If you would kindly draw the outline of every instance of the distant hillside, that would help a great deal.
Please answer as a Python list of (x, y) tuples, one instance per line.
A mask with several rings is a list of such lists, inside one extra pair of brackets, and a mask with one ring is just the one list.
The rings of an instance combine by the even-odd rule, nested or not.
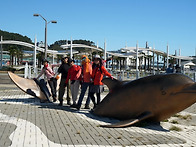
[[(69, 40), (60, 40), (55, 42), (49, 46), (49, 49), (54, 50), (61, 50), (63, 49), (59, 46), (64, 45), (68, 43), (69, 44), (72, 42)], [(95, 46), (95, 43), (93, 41), (85, 40), (79, 39), (81, 40), (73, 40), (73, 44), (82, 44), (90, 46)], [(83, 49), (85, 48), (81, 48), (79, 49)]]
[[(21, 41), (31, 43), (33, 43), (31, 39), (26, 36), (21, 35), (17, 33), (12, 33), (5, 31), (0, 30), (0, 36), (3, 36), (3, 40), (10, 40)], [(6, 50), (8, 50), (10, 46), (16, 46), (18, 49), (23, 50), (29, 50), (29, 48), (23, 46), (15, 45), (3, 45), (3, 49)]]
[[(3, 40), (10, 40), (21, 41), (31, 43), (33, 44), (32, 40), (29, 37), (21, 35), (17, 33), (12, 33), (5, 31), (0, 30), (0, 36), (3, 36)], [(72, 41), (68, 40), (59, 40), (60, 41), (55, 41), (53, 44), (49, 45), (49, 49), (54, 50), (61, 50), (63, 49), (59, 46), (62, 45), (67, 43), (67, 41), (68, 41), (69, 44)], [(10, 45), (3, 45), (3, 50), (5, 50), (9, 51), (9, 50), (14, 48), (21, 51), (24, 50), (33, 50), (29, 48), (24, 46), (17, 45), (13, 45), (9, 44)], [(92, 41), (80, 39), (81, 40), (73, 40), (73, 44), (84, 44), (90, 46), (94, 46), (95, 48), (95, 43)], [(79, 52), (84, 52), (82, 51), (87, 50), (89, 49), (82, 48), (78, 48)]]

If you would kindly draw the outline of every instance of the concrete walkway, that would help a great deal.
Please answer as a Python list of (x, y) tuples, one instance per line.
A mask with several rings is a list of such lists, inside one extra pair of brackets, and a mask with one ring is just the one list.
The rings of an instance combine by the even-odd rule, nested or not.
[[(196, 146), (196, 104), (175, 116), (169, 119), (165, 122), (161, 122), (160, 125), (156, 124), (142, 124), (139, 126), (135, 126), (124, 128), (112, 129), (114, 128), (105, 128), (99, 127), (100, 124), (104, 124), (116, 122), (117, 120), (95, 116), (89, 112), (89, 110), (82, 109), (79, 111), (72, 109), (64, 103), (64, 106), (58, 106), (58, 102), (54, 103), (40, 103), (38, 99), (24, 93), (13, 84), (0, 84), (0, 147), (9, 147), (7, 146), (15, 147), (44, 147), (89, 146), (129, 146), (152, 147), (173, 147), (188, 146), (186, 147)], [(103, 98), (106, 93), (101, 96)]]

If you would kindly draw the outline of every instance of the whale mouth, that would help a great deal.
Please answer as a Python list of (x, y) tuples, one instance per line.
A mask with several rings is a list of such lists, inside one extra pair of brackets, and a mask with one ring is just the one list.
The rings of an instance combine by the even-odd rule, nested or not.
[(196, 90), (185, 90), (175, 93), (172, 94), (176, 94), (189, 93), (196, 93)]

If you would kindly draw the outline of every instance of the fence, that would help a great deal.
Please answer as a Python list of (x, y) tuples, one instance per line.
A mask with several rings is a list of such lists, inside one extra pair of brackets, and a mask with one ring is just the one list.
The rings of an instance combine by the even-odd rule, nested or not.
[[(116, 70), (114, 71), (110, 69), (107, 70), (117, 79), (123, 81), (131, 80), (135, 80), (136, 78), (136, 71), (134, 70), (127, 71), (121, 70), (122, 71)], [(25, 64), (24, 74), (24, 78), (30, 78), (28, 79), (32, 78), (37, 77), (38, 73), (40, 73), (41, 70), (43, 66), (39, 70), (38, 68), (34, 69), (33, 66), (28, 65), (28, 63)], [(139, 78), (140, 78), (152, 75), (159, 74), (163, 74), (165, 73), (164, 71), (160, 71), (156, 72), (158, 71), (150, 72), (144, 71), (140, 71), (139, 74)], [(185, 70), (187, 71), (182, 71), (182, 73), (186, 75), (192, 79), (196, 82), (196, 71), (190, 71)], [(55, 67), (54, 71), (56, 72), (58, 67)]]

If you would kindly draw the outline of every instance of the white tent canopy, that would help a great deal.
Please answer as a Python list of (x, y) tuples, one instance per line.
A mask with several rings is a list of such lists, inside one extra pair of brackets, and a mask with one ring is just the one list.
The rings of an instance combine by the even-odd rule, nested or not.
[(196, 64), (193, 64), (195, 63), (188, 61), (190, 62), (185, 62), (181, 64), (184, 66), (195, 66)]

